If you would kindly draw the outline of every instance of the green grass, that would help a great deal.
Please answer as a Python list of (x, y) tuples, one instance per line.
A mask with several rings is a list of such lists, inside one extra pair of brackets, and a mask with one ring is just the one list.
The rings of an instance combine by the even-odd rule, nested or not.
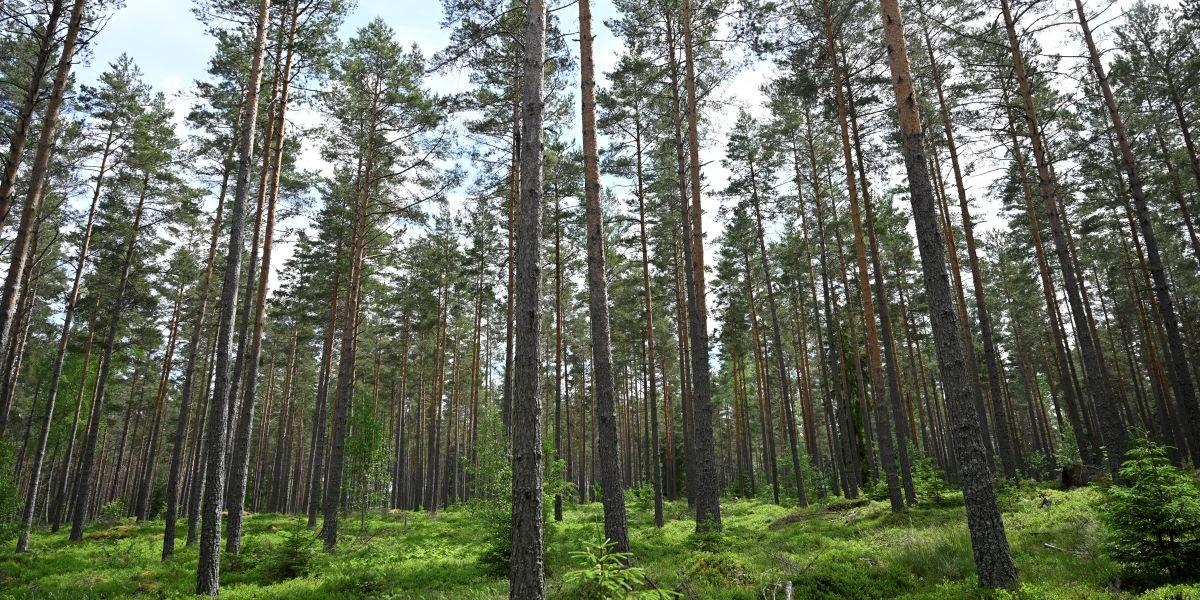
[[(649, 512), (631, 508), (631, 545), (636, 562), (658, 588), (680, 591), (685, 598), (728, 599), (772, 598), (772, 588), (784, 581), (792, 581), (798, 598), (969, 598), (1124, 599), (1138, 596), (1119, 590), (1118, 568), (1101, 553), (1102, 528), (1093, 512), (1098, 490), (1047, 491), (1054, 504), (1042, 509), (1037, 489), (1025, 488), (1005, 492), (1005, 521), (1023, 584), (1019, 593), (990, 595), (975, 586), (970, 547), (961, 506), (920, 507), (899, 515), (889, 513), (886, 503), (827, 503), (800, 510), (747, 499), (723, 504), (725, 531), (719, 538), (695, 538), (686, 505), (668, 502), (666, 527), (655, 529)], [(362, 530), (356, 518), (343, 523), (343, 542), (336, 553), (326, 555), (299, 518), (258, 514), (248, 518), (243, 554), (223, 557), (222, 597), (231, 599), (286, 598), (405, 598), (488, 599), (506, 597), (507, 581), (490, 576), (478, 557), (485, 551), (492, 527), (480, 522), (480, 512), (460, 505), (433, 517), (412, 513), (371, 516)], [(197, 548), (181, 546), (175, 559), (160, 562), (161, 522), (127, 523), (88, 531), (84, 543), (68, 543), (65, 534), (35, 533), (31, 553), (17, 555), (6, 549), (0, 556), (0, 598), (49, 598), (188, 597), (193, 589)], [(562, 523), (548, 522), (546, 552), (547, 584), (552, 598), (571, 598), (562, 575), (575, 567), (569, 553), (602, 536), (600, 504), (568, 507)], [(1200, 600), (1200, 587), (1176, 586), (1147, 592), (1143, 597), (1158, 600)]]

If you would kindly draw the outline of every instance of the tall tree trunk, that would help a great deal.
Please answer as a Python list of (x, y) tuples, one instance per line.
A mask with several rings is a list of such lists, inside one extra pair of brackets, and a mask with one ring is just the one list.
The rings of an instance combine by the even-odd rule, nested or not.
[[(835, 100), (841, 137), (841, 143), (854, 236), (854, 245), (857, 262), (857, 276), (863, 311), (863, 319), (867, 344), (868, 372), (875, 411), (876, 440), (880, 461), (883, 465), (892, 511), (898, 512), (904, 509), (896, 464), (894, 444), (890, 428), (891, 420), (889, 406), (881, 397), (884, 387), (878, 332), (875, 321), (874, 300), (869, 280), (862, 222), (852, 152), (852, 147), (847, 114), (848, 106), (844, 89), (849, 87), (849, 82), (841, 67), (831, 10), (828, 1), (824, 3), (826, 34), (835, 92)], [(868, 416), (864, 410), (863, 420), (868, 422)]]
[(806, 506), (808, 503), (799, 456), (795, 413), (791, 395), (791, 385), (787, 369), (774, 287), (774, 280), (766, 245), (760, 200), (757, 191), (757, 181), (752, 167), (751, 179), (752, 187), (751, 203), (754, 213), (759, 254), (764, 276), (771, 325), (772, 343), (774, 348), (776, 367), (779, 383), (786, 434), (788, 438), (797, 496), (800, 506)]
[(340, 267), (342, 248), (340, 242), (334, 264), (334, 277), (329, 300), (329, 310), (322, 350), (311, 439), (309, 476), (307, 486), (307, 525), (311, 528), (316, 526), (317, 513), (322, 511), (325, 469), (326, 439), (329, 383), (331, 375), (333, 349), (337, 326), (337, 314), (340, 295), (341, 271)]
[(189, 340), (187, 363), (184, 368), (179, 413), (177, 420), (167, 483), (162, 556), (164, 560), (174, 554), (176, 522), (178, 515), (183, 465), (183, 453), (191, 409), (197, 363), (202, 351), (202, 340), (206, 318), (226, 196), (231, 173), (234, 144), (230, 143), (222, 164), (222, 179), (217, 197), (217, 204), (212, 227), (204, 275), (200, 287), (200, 294)]
[(963, 231), (971, 272), (976, 304), (977, 317), (982, 339), (988, 378), (996, 444), (1005, 478), (1013, 479), (1017, 475), (1014, 457), (1014, 443), (1003, 408), (1001, 387), (1000, 362), (990, 315), (988, 309), (966, 190), (958, 154), (957, 143), (953, 128), (950, 110), (947, 104), (940, 65), (935, 54), (927, 18), (923, 16), (921, 23), (925, 45), (930, 58), (930, 66), (948, 154), (950, 159), (961, 214)]
[[(690, 371), (690, 346), (687, 305), (684, 300), (685, 296), (690, 298), (690, 293), (684, 293), (684, 283), (691, 290), (691, 272), (690, 254), (682, 249), (687, 242), (679, 242), (673, 238), (673, 247), (676, 275), (676, 300), (678, 316), (678, 327), (681, 406), (683, 419), (685, 491), (689, 507), (695, 504), (695, 454), (692, 412), (692, 379)], [(684, 236), (690, 241), (688, 217), (688, 181), (682, 122), (683, 104), (680, 95), (680, 85), (679, 62), (676, 55), (676, 36), (673, 25), (674, 19), (673, 10), (665, 9), (664, 16), (667, 34), (672, 120), (676, 157), (676, 176)], [(686, 273), (680, 278), (681, 270)], [(680, 265), (680, 254), (683, 259)]]
[(225, 466), (231, 378), (230, 361), (233, 341), (234, 313), (237, 303), (242, 262), (245, 204), (249, 189), (249, 181), (259, 102), (259, 92), (270, 9), (270, 0), (259, 0), (254, 49), (251, 62), (244, 108), (240, 116), (238, 150), (238, 168), (233, 202), (230, 213), (230, 238), (221, 297), (214, 370), (215, 378), (214, 390), (210, 402), (207, 429), (207, 465), (202, 514), (203, 520), (197, 574), (196, 594), (215, 596), (219, 593), (221, 514), (224, 504)]
[[(650, 458), (652, 471), (651, 480), (654, 490), (654, 519), (656, 527), (664, 526), (663, 501), (663, 481), (661, 469), (659, 427), (657, 401), (656, 361), (653, 298), (649, 265), (642, 155), (642, 122), (639, 108), (635, 106), (635, 166), (638, 206), (639, 240), (642, 260), (643, 296), (646, 319), (646, 337), (647, 389), (650, 417), (651, 439)], [(664, 392), (664, 398), (669, 408), (669, 395)], [(667, 424), (671, 423), (668, 410)]]
[(89, 421), (88, 437), (83, 449), (72, 516), (72, 529), (70, 535), (71, 541), (81, 541), (93, 485), (93, 469), (107, 386), (112, 364), (112, 355), (115, 347), (131, 271), (148, 189), (150, 176), (148, 171), (143, 177), (142, 188), (135, 211), (131, 234), (124, 253), (121, 277), (113, 300), (109, 323), (99, 367), (97, 387)]
[[(1122, 161), (1134, 203), (1139, 229), (1145, 242), (1149, 270), (1153, 283), (1154, 292), (1167, 337), (1169, 379), (1177, 403), (1181, 406), (1189, 421), (1191, 457), (1194, 464), (1200, 462), (1200, 408), (1197, 401), (1173, 300), (1160, 253), (1139, 169), (1130, 144), (1127, 131), (1093, 37), (1081, 0), (1075, 0), (1076, 11), (1090, 57), (1090, 62), (1099, 84), (1109, 116), (1115, 131)], [(1099, 407), (1109, 453), (1116, 455), (1113, 470), (1124, 458), (1125, 440), (1124, 429), (1114, 404), (1109, 403)], [(1110, 440), (1108, 434), (1115, 433), (1117, 427), (1121, 433)]]
[(1061, 219), (1057, 196), (1056, 183), (1051, 173), (1032, 93), (1032, 87), (1027, 74), (1008, 0), (1000, 0), (1009, 40), (1013, 63), (1013, 73), (1018, 83), (1024, 106), (1027, 124), (1041, 186), (1041, 193), (1060, 265), (1069, 303), (1075, 324), (1075, 333), (1084, 364), (1085, 381), (1092, 400), (1101, 414), (1104, 443), (1107, 448), (1110, 471), (1116, 474), (1123, 458), (1127, 435), (1116, 406), (1104, 382), (1101, 359), (1083, 308), (1082, 296)]
[(1074, 433), (1081, 459), (1086, 460), (1091, 457), (1091, 449), (1084, 431), (1080, 414), (1080, 399), (1075, 392), (1075, 387), (1069, 373), (1067, 352), (1063, 342), (1064, 338), (1062, 324), (1057, 311), (1057, 299), (1042, 240), (1040, 223), (1034, 205), (1033, 195), (1027, 175), (1027, 167), (1023, 151), (1018, 141), (1016, 130), (1011, 113), (1009, 113), (1007, 126), (1011, 140), (1013, 156), (1025, 203), (1028, 222), (1034, 249), (1049, 322), (1056, 367), (1068, 410), (1069, 422)]
[(582, 123), (585, 185), (585, 205), (587, 249), (587, 277), (592, 355), (595, 373), (594, 377), (604, 513), (605, 535), (613, 543), (615, 552), (628, 553), (629, 545), (615, 407), (613, 374), (603, 219), (600, 197), (600, 186), (595, 117), (595, 82), (592, 40), (590, 0), (579, 0)]
[[(691, 350), (692, 404), (696, 471), (694, 475), (697, 531), (721, 529), (719, 474), (716, 460), (713, 427), (713, 410), (711, 392), (703, 243), (701, 188), (698, 123), (699, 116), (695, 54), (696, 43), (693, 37), (693, 11), (692, 0), (683, 0), (681, 16), (685, 65), (691, 198), (689, 213), (685, 218), (685, 237), (690, 238), (685, 244), (685, 257), (690, 255), (692, 282), (689, 286), (689, 313)], [(691, 218), (690, 232), (686, 221)]]
[(277, 77), (281, 80), (275, 115), (275, 124), (270, 130), (275, 138), (266, 140), (266, 151), (272, 153), (263, 157), (272, 168), (266, 188), (267, 208), (256, 297), (256, 311), (250, 341), (250, 349), (244, 369), (244, 389), (236, 427), (230, 473), (226, 551), (232, 554), (240, 554), (243, 524), (243, 512), (249, 468), (250, 447), (257, 396), (256, 392), (266, 318), (267, 289), (271, 266), (276, 210), (281, 175), (285, 137), (286, 115), (291, 79), (291, 72), (300, 7), (296, 2), (286, 21), (290, 21), (286, 42), (286, 57)]
[(58, 483), (54, 485), (55, 495), (50, 511), (51, 531), (56, 534), (61, 525), (65, 506), (68, 500), (68, 489), (72, 481), (71, 477), (75, 447), (85, 391), (87, 387), (89, 368), (95, 334), (96, 319), (94, 312), (89, 319), (89, 336), (84, 349), (79, 386), (77, 392), (74, 411), (72, 419), (71, 431), (68, 437), (68, 445), (58, 475)]
[(971, 409), (971, 394), (957, 314), (953, 306), (949, 280), (945, 265), (945, 247), (939, 229), (925, 156), (925, 141), (908, 59), (900, 8), (897, 0), (881, 0), (884, 34), (899, 120), (918, 242), (938, 359), (953, 427), (953, 439), (960, 469), (968, 523), (979, 583), (984, 587), (1013, 589), (1018, 586), (1017, 572), (1011, 556), (978, 424)]
[[(916, 496), (908, 450), (908, 418), (902, 397), (898, 361), (896, 357), (889, 302), (887, 295), (878, 241), (875, 230), (873, 206), (862, 150), (861, 135), (857, 117), (858, 108), (850, 81), (848, 77), (845, 82), (847, 97), (847, 111), (851, 128), (851, 133), (864, 209), (874, 285), (874, 297), (880, 304), (879, 309), (880, 331), (888, 399), (891, 409), (891, 417), (896, 437), (896, 454), (899, 470), (899, 482), (904, 494), (905, 504), (916, 505)], [(880, 417), (887, 419), (886, 411), (880, 411)]]
[(541, 439), (540, 356), (540, 248), (542, 229), (541, 211), (543, 186), (542, 178), (543, 66), (545, 54), (546, 8), (544, 0), (529, 0), (526, 5), (524, 28), (521, 96), (520, 185), (515, 259), (514, 314), (514, 341), (512, 383), (512, 485), (510, 597), (515, 600), (540, 600), (545, 597), (545, 582), (543, 540), (543, 456)]
[(345, 456), (345, 444), (349, 429), (349, 419), (353, 398), (361, 295), (367, 231), (376, 154), (375, 138), (378, 133), (378, 101), (380, 90), (376, 89), (368, 113), (374, 121), (367, 125), (366, 148), (361, 162), (362, 168), (353, 202), (353, 221), (351, 225), (348, 283), (346, 293), (346, 304), (342, 320), (342, 334), (332, 416), (330, 449), (322, 504), (323, 514), (322, 534), (325, 550), (330, 551), (336, 546), (343, 493), (343, 471)]
[[(37, 222), (42, 202), (46, 194), (47, 178), (50, 168), (51, 155), (56, 141), (59, 117), (74, 58), (86, 0), (74, 0), (48, 102), (42, 120), (40, 138), (28, 177), (29, 187), (10, 255), (10, 262), (0, 298), (0, 357), (7, 357), (14, 350), (9, 341), (17, 321), (17, 310), (23, 297), (22, 281), (26, 271), (32, 267), (27, 264), (36, 246)], [(5, 394), (0, 400), (0, 435), (6, 429), (12, 395)], [(49, 44), (54, 34), (49, 29), (46, 34)], [(9, 167), (20, 161), (10, 157)], [(57, 1), (53, 4), (57, 9), (63, 2)]]

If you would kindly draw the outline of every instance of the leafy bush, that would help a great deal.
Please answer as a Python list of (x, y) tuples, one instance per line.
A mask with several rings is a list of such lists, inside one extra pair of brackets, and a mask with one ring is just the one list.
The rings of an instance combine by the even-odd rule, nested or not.
[(20, 508), (19, 490), (15, 474), (15, 456), (11, 444), (6, 441), (0, 441), (0, 543), (8, 543), (16, 538), (18, 533), (19, 512)]
[(105, 503), (101, 508), (99, 514), (96, 520), (97, 525), (103, 527), (112, 527), (125, 521), (128, 517), (128, 510), (125, 502), (123, 498), (118, 498)]
[(1146, 584), (1200, 577), (1200, 489), (1186, 473), (1170, 464), (1164, 447), (1141, 437), (1133, 442), (1120, 469), (1121, 483), (1107, 486), (1100, 508), (1101, 515), (1110, 530), (1106, 546), (1110, 557), (1124, 567), (1135, 583)]
[(1138, 596), (1138, 600), (1200, 600), (1200, 585), (1172, 585), (1160, 587)]
[(504, 443), (500, 432), (501, 424), (494, 414), (483, 422), (483, 428), (481, 432), (477, 466), (471, 465), (468, 469), (479, 491), (478, 500), (472, 502), (468, 509), (476, 522), (486, 529), (486, 543), (477, 559), (489, 576), (507, 579), (510, 570), (511, 550), (511, 490), (512, 474), (508, 448)]
[(912, 460), (913, 481), (918, 501), (936, 505), (950, 504), (954, 495), (952, 487), (948, 484), (943, 473), (926, 453), (913, 449), (910, 453)]
[(313, 532), (303, 527), (295, 527), (287, 530), (282, 544), (273, 550), (266, 558), (263, 567), (264, 573), (269, 581), (276, 582), (303, 576), (309, 572), (311, 564), (318, 554), (316, 539)]
[(582, 550), (570, 552), (581, 568), (564, 573), (563, 579), (570, 589), (569, 597), (584, 600), (622, 600), (634, 598), (655, 598), (664, 599), (678, 597), (672, 592), (657, 589), (649, 590), (639, 590), (645, 581), (645, 573), (643, 569), (625, 566), (631, 559), (630, 553), (613, 552), (614, 543), (607, 539), (602, 542), (585, 542)]

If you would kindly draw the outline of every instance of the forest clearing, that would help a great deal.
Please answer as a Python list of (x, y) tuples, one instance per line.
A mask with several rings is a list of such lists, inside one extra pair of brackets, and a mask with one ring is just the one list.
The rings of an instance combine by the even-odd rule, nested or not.
[(0, 599), (137, 597), (634, 599), (971, 598), (1200, 600), (1200, 149), (1200, 0), (0, 0), (0, 555)]

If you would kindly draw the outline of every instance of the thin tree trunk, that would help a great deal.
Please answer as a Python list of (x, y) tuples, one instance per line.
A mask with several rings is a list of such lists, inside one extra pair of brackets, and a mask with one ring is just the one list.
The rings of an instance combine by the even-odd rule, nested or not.
[(1084, 311), (1082, 296), (1064, 232), (1057, 200), (1056, 183), (1051, 173), (1032, 95), (1032, 88), (1027, 74), (1008, 0), (1001, 0), (1013, 63), (1013, 73), (1019, 85), (1041, 187), (1041, 192), (1055, 245), (1072, 314), (1075, 321), (1075, 333), (1084, 363), (1084, 374), (1089, 393), (1102, 416), (1104, 443), (1107, 450), (1110, 471), (1116, 474), (1123, 459), (1127, 435), (1109, 391), (1104, 383), (1101, 360)]
[[(1134, 203), (1139, 228), (1145, 242), (1149, 269), (1160, 314), (1166, 332), (1168, 356), (1168, 373), (1176, 402), (1181, 405), (1189, 420), (1191, 456), (1193, 463), (1200, 462), (1200, 443), (1195, 443), (1200, 437), (1200, 410), (1188, 367), (1188, 358), (1185, 350), (1175, 309), (1153, 226), (1140, 172), (1131, 148), (1127, 131), (1094, 40), (1081, 0), (1075, 0), (1076, 11), (1090, 57), (1090, 61), (1116, 134), (1118, 146)], [(1099, 407), (1101, 421), (1110, 455), (1115, 455), (1114, 472), (1124, 458), (1125, 440), (1124, 427), (1113, 403), (1106, 403)]]
[(155, 400), (155, 412), (149, 435), (146, 456), (141, 475), (139, 489), (136, 501), (136, 516), (139, 522), (150, 518), (150, 504), (154, 484), (158, 455), (159, 435), (165, 410), (165, 403), (177, 340), (179, 318), (185, 282), (181, 281), (179, 287), (171, 321), (168, 340), (163, 361), (163, 365)]
[[(647, 389), (650, 417), (651, 439), (650, 458), (652, 470), (651, 479), (655, 494), (654, 503), (654, 525), (661, 528), (664, 524), (663, 503), (663, 485), (660, 452), (659, 421), (658, 421), (655, 341), (653, 299), (650, 276), (643, 178), (642, 147), (642, 124), (640, 112), (635, 113), (635, 145), (636, 191), (638, 202), (639, 236), (642, 264), (644, 310), (646, 317), (646, 337)], [(667, 425), (671, 423), (669, 415), (669, 395), (664, 392), (664, 397), (668, 410)], [(668, 432), (668, 444), (671, 439)]]
[[(17, 310), (23, 297), (22, 281), (26, 271), (32, 267), (27, 264), (36, 246), (37, 222), (42, 202), (46, 194), (47, 178), (50, 169), (51, 155), (55, 145), (60, 112), (76, 50), (76, 43), (80, 29), (86, 0), (74, 0), (48, 102), (42, 120), (40, 138), (28, 177), (29, 189), (22, 209), (21, 220), (12, 247), (9, 266), (0, 298), (0, 357), (7, 357), (15, 349), (8, 345), (17, 320)], [(11, 394), (6, 394), (0, 400), (0, 435), (5, 431), (11, 406)], [(19, 158), (9, 162), (9, 169), (19, 162)], [(62, 1), (55, 1), (55, 10), (62, 5)], [(46, 32), (47, 38), (53, 38), (52, 30)], [(0, 202), (6, 202), (5, 197), (0, 193)], [(5, 219), (0, 214), (0, 224)]]
[(234, 323), (234, 311), (237, 303), (242, 260), (245, 204), (249, 189), (249, 182), (258, 108), (259, 91), (269, 18), (270, 0), (259, 0), (255, 47), (248, 76), (247, 91), (239, 126), (238, 167), (233, 204), (230, 213), (230, 239), (222, 290), (215, 357), (215, 388), (210, 402), (207, 429), (207, 468), (202, 512), (203, 520), (197, 574), (196, 594), (215, 596), (219, 593), (221, 514), (224, 504), (225, 467), (230, 391), (233, 375), (230, 368)]
[[(16, 552), (28, 552), (28, 536), (32, 521), (46, 448), (52, 424), (58, 392), (77, 306), (83, 273), (86, 264), (90, 246), (97, 206), (108, 166), (115, 132), (110, 127), (105, 143), (85, 227), (83, 231), (72, 287), (67, 297), (64, 318), (54, 363), (52, 369), (43, 426), (30, 477), (29, 493), (22, 516), (22, 523)], [(78, 422), (79, 408), (85, 383), (93, 334), (89, 338), (82, 370), (84, 375), (80, 385), (74, 420), (61, 476), (62, 484), (54, 487), (60, 490), (65, 488), (66, 476), (73, 452)], [(58, 521), (59, 507), (64, 490), (53, 502), (55, 506), (53, 510), (54, 520)]]
[(112, 355), (115, 348), (117, 334), (122, 322), (121, 317), (124, 307), (134, 254), (137, 245), (150, 176), (148, 171), (143, 177), (142, 188), (134, 215), (132, 230), (124, 252), (122, 272), (112, 305), (110, 321), (100, 362), (97, 387), (89, 421), (88, 437), (83, 450), (79, 472), (79, 481), (75, 496), (70, 537), (71, 541), (81, 541), (93, 485), (93, 467), (103, 413), (106, 389), (112, 365)]

